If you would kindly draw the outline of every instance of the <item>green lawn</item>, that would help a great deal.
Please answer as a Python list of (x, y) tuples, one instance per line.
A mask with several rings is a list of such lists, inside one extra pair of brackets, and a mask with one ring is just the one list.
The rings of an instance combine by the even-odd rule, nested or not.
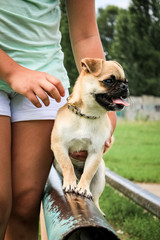
[(104, 157), (106, 164), (110, 169), (124, 177), (130, 180), (141, 182), (160, 182), (160, 122), (119, 122), (114, 133), (115, 141), (111, 149)]
[[(115, 138), (115, 142), (111, 149), (104, 157), (107, 167), (122, 176), (136, 182), (155, 182), (160, 183), (160, 122), (119, 122), (114, 134)], [(115, 230), (121, 230), (121, 234), (118, 236), (123, 240), (160, 240), (160, 219), (157, 218), (109, 186), (107, 184), (100, 200), (100, 205), (108, 220)]]
[(160, 219), (157, 218), (137, 205), (133, 202), (129, 200), (118, 192), (116, 191), (112, 188), (107, 185), (100, 199), (100, 205), (104, 213), (106, 214), (106, 218), (108, 222), (112, 225), (115, 230), (121, 230), (121, 234), (118, 234), (121, 240), (159, 240), (160, 238)]

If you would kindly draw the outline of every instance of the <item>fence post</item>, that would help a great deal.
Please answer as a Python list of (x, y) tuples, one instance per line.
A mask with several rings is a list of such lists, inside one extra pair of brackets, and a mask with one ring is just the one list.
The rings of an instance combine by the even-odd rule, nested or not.
[(115, 240), (119, 239), (115, 232), (105, 219), (101, 214), (94, 204), (93, 201), (78, 195), (69, 193), (65, 194), (62, 189), (62, 181), (60, 176), (54, 168), (52, 168), (46, 185), (43, 200), (43, 207), (46, 226), (48, 238), (48, 240), (110, 240)]

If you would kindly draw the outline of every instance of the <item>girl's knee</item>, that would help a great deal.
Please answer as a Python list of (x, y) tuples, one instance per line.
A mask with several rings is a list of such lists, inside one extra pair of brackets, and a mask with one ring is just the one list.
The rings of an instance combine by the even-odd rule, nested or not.
[(8, 221), (11, 213), (12, 201), (12, 200), (11, 196), (4, 196), (3, 193), (0, 193), (0, 226), (3, 225), (7, 224)]
[(15, 217), (20, 220), (27, 223), (28, 222), (32, 222), (32, 219), (34, 222), (34, 219), (39, 217), (40, 201), (40, 196), (39, 198), (37, 194), (36, 196), (36, 191), (32, 189), (26, 192), (24, 192), (20, 194), (16, 197), (15, 197), (13, 201), (12, 212), (12, 216)]

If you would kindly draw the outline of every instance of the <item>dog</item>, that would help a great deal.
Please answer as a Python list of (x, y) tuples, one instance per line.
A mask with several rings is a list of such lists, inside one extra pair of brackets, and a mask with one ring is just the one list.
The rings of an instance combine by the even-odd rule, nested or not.
[[(94, 58), (85, 58), (81, 60), (82, 70), (76, 82), (71, 95), (69, 96), (68, 101), (58, 112), (52, 132), (51, 137), (51, 148), (55, 156), (54, 165), (57, 170), (63, 177), (63, 188), (64, 192), (74, 192), (89, 198), (93, 198), (94, 203), (100, 211), (103, 214), (99, 206), (99, 198), (104, 189), (105, 183), (105, 165), (102, 157), (104, 150), (104, 143), (111, 133), (111, 124), (108, 115), (108, 111), (118, 111), (129, 105), (124, 99), (128, 97), (129, 92), (128, 87), (128, 82), (125, 77), (123, 69), (121, 65), (115, 61), (106, 61), (102, 59)], [(69, 153), (86, 150), (88, 155), (85, 161), (82, 161), (71, 158)]]

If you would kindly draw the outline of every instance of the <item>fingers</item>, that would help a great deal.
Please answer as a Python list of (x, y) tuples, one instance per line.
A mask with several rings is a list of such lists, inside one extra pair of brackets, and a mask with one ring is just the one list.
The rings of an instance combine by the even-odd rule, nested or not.
[[(65, 96), (65, 90), (62, 84), (59, 80), (52, 76), (48, 74), (46, 74), (45, 77), (46, 77), (45, 80), (41, 81), (40, 85), (42, 89), (46, 92), (47, 92), (47, 94), (53, 98), (58, 102), (62, 101), (60, 100), (62, 99), (60, 98)], [(49, 104), (48, 103), (49, 99), (50, 98), (46, 99), (46, 95), (45, 97), (43, 93), (42, 99), (39, 95), (38, 95), (47, 107)], [(42, 91), (41, 94), (42, 96)], [(46, 105), (47, 103), (48, 105)]]
[(71, 153), (73, 154), (69, 153), (69, 156), (80, 161), (85, 161), (88, 155), (88, 152), (86, 151), (80, 151), (79, 152), (75, 152)]
[(55, 99), (58, 103), (59, 102), (61, 101), (61, 97), (60, 93), (55, 85), (52, 84), (48, 81), (42, 81), (41, 84), (41, 89), (42, 87), (43, 91), (46, 91), (48, 95)]
[(48, 106), (50, 103), (49, 98), (47, 94), (42, 88), (39, 88), (35, 90), (35, 94), (41, 99), (45, 106)]
[(61, 96), (64, 97), (65, 95), (65, 90), (62, 84), (59, 80), (52, 76), (48, 74), (47, 75), (47, 79), (51, 84), (55, 86)]
[(26, 96), (36, 107), (40, 107), (42, 106), (37, 97), (39, 97), (39, 99), (41, 99), (45, 106), (47, 106), (51, 103), (50, 102), (48, 95), (53, 98), (58, 102), (61, 102), (61, 96), (56, 87), (49, 82), (45, 82), (45, 81), (40, 84), (42, 85), (36, 88), (32, 91), (28, 91), (30, 92), (26, 94)]
[(105, 143), (105, 147), (107, 148), (111, 147), (110, 146), (111, 141), (107, 139)]
[(31, 101), (33, 105), (34, 105), (38, 108), (40, 108), (42, 106), (35, 94), (32, 92), (30, 92), (26, 97)]
[(105, 141), (104, 149), (103, 153), (104, 153), (111, 147), (112, 137), (112, 136)]
[[(48, 74), (45, 74), (45, 78), (40, 81), (39, 80), (39, 85), (36, 85), (34, 89), (33, 88), (33, 93), (41, 99), (45, 106), (48, 106), (50, 103), (48, 95), (53, 98), (58, 102), (61, 102), (61, 97), (64, 97), (65, 95), (65, 90), (62, 84), (59, 80)], [(36, 98), (32, 95), (31, 94), (32, 98), (32, 103), (35, 102), (35, 104), (33, 105), (40, 107), (41, 105), (37, 98)]]

